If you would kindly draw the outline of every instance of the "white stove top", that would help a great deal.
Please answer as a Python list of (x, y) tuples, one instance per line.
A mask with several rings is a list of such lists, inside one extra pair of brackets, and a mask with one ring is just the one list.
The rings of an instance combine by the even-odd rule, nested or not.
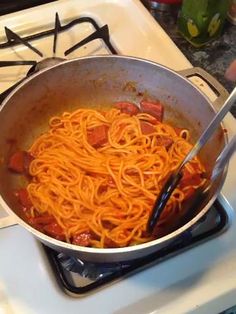
[[(235, 172), (236, 156), (231, 161), (228, 174), (220, 200), (226, 208), (230, 221), (229, 228), (221, 235), (175, 257), (104, 288), (90, 295), (77, 299), (69, 297), (60, 290), (56, 282), (41, 246), (29, 233), (19, 226), (8, 227), (0, 230), (0, 313), (15, 314), (88, 313), (118, 314), (143, 313), (208, 313), (218, 313), (236, 303), (236, 197), (235, 193), (236, 179)], [(145, 58), (158, 62), (176, 70), (180, 70), (192, 67), (189, 62), (145, 9), (138, 0), (125, 0), (121, 1), (109, 0), (104, 1), (100, 0), (64, 0), (1, 17), (0, 22), (0, 42), (6, 41), (4, 33), (4, 25), (18, 34), (25, 36), (30, 33), (53, 28), (55, 12), (59, 13), (62, 25), (78, 17), (85, 16), (93, 17), (100, 26), (108, 23), (112, 43), (120, 53)], [(78, 33), (76, 26), (69, 34), (59, 34), (57, 56), (63, 56), (63, 51), (85, 36), (91, 33), (91, 26), (85, 25), (82, 33)], [(0, 68), (0, 92), (9, 87), (23, 76), (28, 69), (15, 68)], [(1, 60), (14, 60), (17, 54), (18, 59), (41, 60), (38, 56), (19, 44), (15, 48), (0, 50)], [(98, 40), (73, 53), (72, 57), (83, 55), (88, 52), (93, 54), (108, 53)], [(52, 37), (40, 41), (36, 41), (32, 44), (44, 52), (44, 57), (52, 56)], [(235, 120), (229, 113), (224, 121), (230, 136), (236, 133)], [(205, 84), (203, 88), (213, 101), (213, 94)], [(0, 209), (0, 216), (4, 215)]]

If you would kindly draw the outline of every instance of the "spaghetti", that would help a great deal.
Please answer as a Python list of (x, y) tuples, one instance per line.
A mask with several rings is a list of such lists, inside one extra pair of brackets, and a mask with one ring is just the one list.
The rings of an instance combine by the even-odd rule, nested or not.
[[(30, 164), (29, 171), (32, 178), (27, 187), (28, 196), (32, 205), (27, 212), (28, 219), (32, 221), (36, 220), (42, 231), (61, 240), (76, 244), (98, 248), (131, 246), (149, 241), (154, 237), (146, 234), (146, 224), (156, 198), (169, 174), (178, 166), (192, 146), (189, 142), (189, 131), (185, 129), (181, 130), (159, 121), (148, 113), (138, 112), (133, 115), (118, 108), (113, 108), (106, 111), (87, 109), (79, 109), (71, 113), (65, 112), (60, 116), (52, 117), (49, 122), (49, 130), (36, 139), (29, 151), (33, 158)], [(157, 226), (155, 237), (162, 236), (162, 225), (181, 211), (184, 202), (188, 199), (195, 189), (205, 182), (201, 175), (206, 170), (196, 157), (186, 167), (183, 179), (170, 198)]]

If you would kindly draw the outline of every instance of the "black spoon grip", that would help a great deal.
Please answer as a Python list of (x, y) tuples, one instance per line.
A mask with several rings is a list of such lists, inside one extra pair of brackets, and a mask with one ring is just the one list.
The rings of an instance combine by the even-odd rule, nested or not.
[(147, 231), (150, 235), (152, 233), (159, 218), (164, 209), (166, 204), (170, 197), (172, 193), (177, 186), (182, 177), (182, 173), (178, 171), (176, 174), (176, 172), (170, 175), (170, 176), (161, 191), (155, 203), (147, 224)]

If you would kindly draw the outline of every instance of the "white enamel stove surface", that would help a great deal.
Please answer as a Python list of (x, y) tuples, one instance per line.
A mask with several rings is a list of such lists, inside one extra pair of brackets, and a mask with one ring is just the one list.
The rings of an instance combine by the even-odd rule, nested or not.
[[(199, 313), (203, 314), (218, 313), (236, 303), (236, 195), (235, 191), (236, 181), (235, 171), (236, 165), (235, 155), (231, 162), (226, 182), (220, 199), (226, 207), (230, 220), (230, 225), (227, 231), (220, 236), (197, 247), (130, 277), (113, 284), (90, 295), (79, 299), (74, 299), (64, 294), (58, 287), (40, 244), (27, 232), (19, 226), (0, 229), (0, 314), (20, 314), (109, 313), (123, 314), (140, 313)], [(25, 35), (33, 29), (40, 29), (42, 24), (45, 30), (53, 26), (55, 13), (58, 12), (63, 24), (79, 16), (92, 16), (101, 26), (108, 23), (113, 43), (120, 53), (145, 58), (158, 62), (176, 70), (180, 70), (192, 67), (188, 61), (149, 14), (137, 0), (110, 1), (94, 0), (67, 0), (53, 3), (12, 14), (0, 17), (0, 39), (4, 38), (3, 27), (7, 26), (18, 34)], [(20, 45), (13, 49), (6, 49), (3, 54), (0, 50), (0, 60), (14, 60), (14, 55), (18, 53), (19, 59), (39, 60), (36, 54), (30, 52)], [(12, 70), (0, 69), (0, 92), (24, 75), (23, 70), (17, 67)], [(59, 35), (59, 46), (63, 41), (64, 49), (58, 48), (58, 56), (62, 56), (63, 51), (72, 45), (71, 41), (75, 33), (71, 35)], [(46, 38), (44, 43), (36, 42), (32, 44), (42, 50), (45, 56), (51, 56), (52, 41)], [(225, 120), (226, 126), (230, 135), (235, 134), (235, 120), (229, 113)], [(98, 42), (85, 48), (92, 53), (107, 53)], [(72, 56), (76, 56), (86, 54), (83, 48)], [(89, 34), (91, 30), (87, 24), (84, 29), (85, 34)], [(204, 85), (205, 92), (212, 98), (212, 93)], [(0, 209), (0, 217), (5, 214)]]

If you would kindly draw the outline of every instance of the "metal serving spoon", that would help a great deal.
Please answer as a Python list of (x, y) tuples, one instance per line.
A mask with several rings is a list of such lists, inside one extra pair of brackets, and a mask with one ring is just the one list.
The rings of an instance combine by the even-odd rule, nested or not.
[(155, 203), (147, 224), (147, 232), (152, 233), (157, 222), (160, 216), (164, 209), (167, 202), (174, 190), (177, 186), (182, 177), (182, 170), (186, 163), (187, 163), (198, 154), (198, 153), (217, 128), (222, 120), (228, 112), (236, 100), (236, 86), (227, 99), (222, 107), (218, 112), (209, 125), (203, 133), (190, 151), (186, 156), (179, 166), (175, 172), (171, 174), (161, 191)]

